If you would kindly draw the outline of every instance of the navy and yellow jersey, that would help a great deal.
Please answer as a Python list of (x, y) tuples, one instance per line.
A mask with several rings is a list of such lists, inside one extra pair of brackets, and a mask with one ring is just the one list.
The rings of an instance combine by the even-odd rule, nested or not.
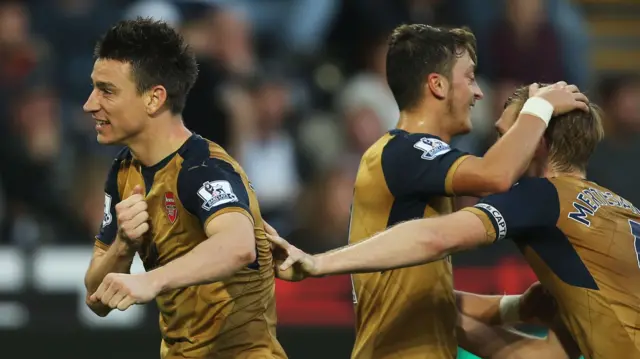
[(489, 239), (510, 237), (517, 243), (542, 284), (548, 288), (558, 301), (560, 314), (586, 359), (622, 358), (629, 359), (640, 358), (640, 211), (629, 202), (609, 190), (591, 182), (573, 177), (557, 177), (552, 179), (536, 178), (523, 179), (508, 192), (487, 197), (474, 207), (465, 209), (478, 215), (485, 225)]
[[(453, 288), (451, 264), (449, 258), (425, 265), (376, 273), (352, 275), (356, 320), (356, 339), (352, 355), (354, 359), (407, 358), (455, 358), (457, 349), (455, 330), (457, 312)], [(410, 134), (401, 130), (393, 130), (385, 135), (369, 148), (361, 160), (354, 191), (349, 234), (349, 243), (356, 243), (402, 221), (450, 213), (453, 207), (452, 192), (452, 177), (460, 163), (466, 158), (466, 154), (452, 148), (437, 137), (426, 134)]]
[(274, 358), (287, 358), (276, 338), (276, 319), (272, 257), (256, 197), (243, 170), (221, 147), (197, 135), (192, 135), (179, 150), (153, 167), (145, 167), (125, 149), (116, 158), (106, 181), (105, 214), (102, 227), (94, 245), (106, 250), (117, 236), (116, 203), (129, 196), (136, 184), (145, 188), (151, 227), (139, 252), (147, 271), (163, 265), (184, 255), (206, 239), (205, 228), (208, 222), (222, 214), (232, 212), (242, 213), (254, 223), (257, 257), (256, 261), (226, 280), (210, 284), (189, 287), (160, 294), (156, 299), (160, 314), (160, 327), (163, 341), (161, 350), (163, 358), (247, 358), (251, 357)]

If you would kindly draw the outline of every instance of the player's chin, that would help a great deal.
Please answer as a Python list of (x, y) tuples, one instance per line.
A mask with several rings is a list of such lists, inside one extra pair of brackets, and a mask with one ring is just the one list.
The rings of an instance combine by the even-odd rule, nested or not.
[(467, 116), (463, 122), (461, 122), (461, 127), (459, 131), (459, 134), (463, 135), (471, 132), (473, 128), (472, 122), (470, 116)]
[(116, 144), (120, 142), (116, 137), (106, 134), (102, 133), (98, 133), (97, 136), (97, 142), (102, 145), (109, 145)]

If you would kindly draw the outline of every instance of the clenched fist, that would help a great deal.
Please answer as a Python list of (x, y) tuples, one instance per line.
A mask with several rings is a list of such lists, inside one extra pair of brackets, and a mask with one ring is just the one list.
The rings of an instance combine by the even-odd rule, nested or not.
[(158, 294), (160, 289), (151, 282), (145, 274), (138, 274), (134, 275), (130, 274), (110, 273), (104, 279), (96, 291), (89, 297), (89, 301), (94, 303), (101, 302), (105, 305), (113, 309), (117, 309), (123, 311), (135, 304), (139, 304), (146, 303), (154, 299)]
[(142, 237), (150, 228), (148, 221), (149, 219), (148, 208), (143, 195), (143, 190), (141, 186), (137, 185), (130, 196), (115, 206), (118, 225), (118, 237), (129, 246), (135, 249), (139, 248), (142, 242)]

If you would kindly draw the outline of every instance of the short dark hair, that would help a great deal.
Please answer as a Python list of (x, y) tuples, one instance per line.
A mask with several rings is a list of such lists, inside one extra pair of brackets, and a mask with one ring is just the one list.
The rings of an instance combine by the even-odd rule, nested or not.
[[(554, 117), (545, 132), (544, 137), (549, 150), (549, 156), (558, 170), (565, 171), (576, 170), (585, 171), (590, 158), (597, 146), (604, 139), (603, 118), (603, 113), (600, 107), (590, 102), (588, 112), (576, 110)], [(509, 97), (505, 103), (505, 108), (513, 104), (518, 105), (520, 110), (529, 97), (529, 86), (522, 86), (515, 91), (513, 95)], [(541, 84), (541, 86), (548, 86), (548, 84)]]
[(167, 92), (167, 105), (173, 114), (180, 114), (184, 108), (187, 96), (198, 76), (198, 69), (195, 56), (180, 34), (164, 22), (151, 19), (138, 17), (137, 19), (121, 21), (110, 29), (106, 33), (98, 42), (94, 51), (94, 59), (104, 59), (115, 60), (131, 64), (133, 77), (139, 94), (149, 90), (154, 86), (160, 85), (164, 86)]
[(387, 81), (398, 105), (400, 110), (405, 110), (417, 105), (423, 95), (423, 86), (427, 76), (431, 73), (439, 73), (449, 78), (456, 59), (468, 52), (473, 61), (477, 63), (476, 50), (476, 39), (473, 33), (465, 28), (441, 28), (420, 24), (398, 26), (390, 36), (386, 62), (386, 69)]

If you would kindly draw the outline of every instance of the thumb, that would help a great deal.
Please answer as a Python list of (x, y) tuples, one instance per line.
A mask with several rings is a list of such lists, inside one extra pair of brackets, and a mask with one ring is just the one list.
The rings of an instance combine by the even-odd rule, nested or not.
[(137, 194), (143, 195), (143, 191), (144, 193), (142, 186), (138, 185), (136, 185), (132, 191), (132, 195)]

